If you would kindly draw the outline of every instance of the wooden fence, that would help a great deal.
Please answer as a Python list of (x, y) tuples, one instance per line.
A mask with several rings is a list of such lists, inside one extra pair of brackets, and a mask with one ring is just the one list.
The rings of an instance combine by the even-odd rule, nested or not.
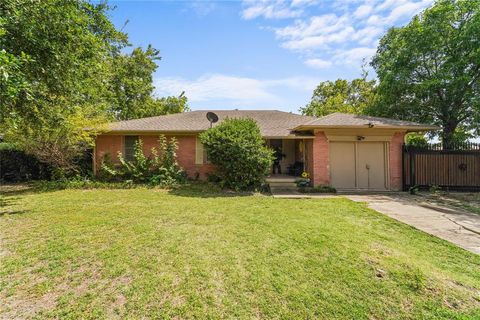
[(403, 189), (407, 190), (412, 187), (417, 186), (420, 188), (428, 188), (432, 186), (437, 186), (447, 190), (468, 191), (480, 191), (480, 144), (470, 143), (446, 146), (439, 144), (431, 144), (420, 147), (403, 146)]

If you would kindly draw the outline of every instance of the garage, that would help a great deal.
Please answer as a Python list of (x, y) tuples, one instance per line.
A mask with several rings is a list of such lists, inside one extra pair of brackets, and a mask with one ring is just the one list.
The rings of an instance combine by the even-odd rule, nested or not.
[(331, 184), (338, 189), (354, 189), (377, 190), (383, 190), (388, 189), (387, 176), (388, 163), (387, 152), (387, 143), (382, 141), (332, 141), (330, 144), (330, 170)]

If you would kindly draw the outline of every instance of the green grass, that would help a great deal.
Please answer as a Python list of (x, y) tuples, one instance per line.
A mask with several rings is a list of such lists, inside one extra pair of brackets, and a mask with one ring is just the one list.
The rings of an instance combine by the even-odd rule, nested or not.
[(419, 194), (422, 197), (418, 200), (429, 202), (454, 209), (458, 208), (467, 211), (471, 213), (480, 214), (480, 192), (473, 193), (461, 192), (448, 192), (440, 191), (438, 192), (428, 192), (430, 193), (423, 192)]
[(71, 190), (9, 193), (3, 197), (0, 218), (0, 318), (60, 318), (64, 319), (131, 318), (250, 318), (400, 319), (480, 319), (480, 257), (386, 217), (359, 204), (342, 198), (313, 200), (277, 199), (259, 195), (235, 195), (217, 193), (209, 187), (210, 193), (202, 192), (201, 185), (169, 192), (155, 189), (103, 190)]

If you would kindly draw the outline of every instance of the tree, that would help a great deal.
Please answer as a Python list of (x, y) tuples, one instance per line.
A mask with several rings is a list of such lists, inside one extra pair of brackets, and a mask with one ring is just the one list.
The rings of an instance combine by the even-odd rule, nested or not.
[(0, 130), (8, 141), (14, 142), (25, 151), (34, 155), (40, 160), (64, 171), (75, 171), (74, 159), (93, 143), (95, 135), (102, 130), (101, 124), (115, 119), (127, 119), (183, 111), (188, 108), (186, 97), (155, 98), (153, 94), (152, 73), (157, 69), (158, 51), (150, 46), (146, 49), (135, 48), (130, 55), (122, 52), (128, 46), (127, 35), (117, 30), (107, 15), (110, 8), (104, 3), (94, 5), (86, 0), (2, 0), (0, 4)]
[(440, 136), (445, 146), (453, 142), (462, 132), (465, 139), (465, 133), (472, 131), (479, 133), (480, 113), (480, 0), (438, 0), (435, 5), (414, 18), (407, 26), (399, 28), (391, 28), (381, 40), (371, 64), (374, 68), (379, 79), (378, 98), (368, 112), (377, 115), (430, 123), (441, 126), (442, 130)]
[(405, 141), (407, 146), (420, 147), (427, 147), (428, 145), (428, 141), (423, 134), (419, 133), (408, 133), (405, 138)]
[(272, 150), (265, 146), (260, 130), (256, 123), (253, 119), (226, 119), (224, 122), (204, 132), (200, 136), (201, 140), (206, 150), (209, 159), (215, 166), (217, 175), (221, 182), (222, 186), (238, 190), (247, 190), (259, 187), (264, 181), (270, 170), (273, 158), (273, 154)]
[(372, 102), (375, 94), (375, 81), (373, 80), (368, 81), (365, 77), (355, 79), (350, 82), (343, 79), (338, 79), (334, 82), (330, 81), (321, 82), (314, 91), (310, 103), (303, 108), (299, 108), (302, 114), (313, 116), (324, 116), (328, 114), (336, 112), (362, 114), (367, 106)]
[(108, 112), (117, 120), (126, 120), (182, 112), (189, 110), (187, 103), (187, 99), (183, 93), (178, 97), (157, 98), (153, 96), (154, 88), (152, 74), (156, 71), (157, 67), (156, 61), (160, 60), (159, 51), (150, 46), (145, 50), (136, 47), (131, 54), (118, 54), (114, 59), (115, 70), (111, 84), (111, 90), (113, 93), (113, 100)]
[(93, 5), (85, 1), (69, 0), (47, 0), (43, 1), (23, 0), (3, 0), (0, 5), (1, 26), (0, 39), (0, 68), (4, 80), (0, 86), (0, 128), (7, 140), (14, 142), (43, 161), (69, 171), (72, 167), (72, 159), (81, 153), (87, 144), (91, 144), (95, 131), (84, 131), (84, 127), (92, 127), (106, 121), (105, 113), (110, 95), (107, 85), (111, 78), (112, 66), (111, 56), (119, 53), (121, 48), (126, 45), (126, 35), (116, 30), (106, 16), (108, 8), (105, 4)]
[(148, 117), (152, 116), (170, 114), (185, 112), (190, 111), (188, 104), (187, 105), (188, 100), (183, 91), (178, 97), (173, 96), (157, 98), (153, 98), (147, 109), (146, 109), (144, 113), (144, 117)]

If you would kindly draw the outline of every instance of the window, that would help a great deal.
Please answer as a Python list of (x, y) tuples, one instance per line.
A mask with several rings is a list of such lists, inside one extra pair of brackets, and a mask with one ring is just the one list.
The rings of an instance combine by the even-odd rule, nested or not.
[(129, 161), (133, 161), (134, 159), (135, 145), (138, 140), (138, 136), (125, 136), (124, 139), (124, 153), (123, 155), (125, 160)]
[(195, 158), (195, 164), (203, 164), (210, 163), (209, 159), (208, 158), (206, 150), (201, 142), (199, 137), (196, 138)]

